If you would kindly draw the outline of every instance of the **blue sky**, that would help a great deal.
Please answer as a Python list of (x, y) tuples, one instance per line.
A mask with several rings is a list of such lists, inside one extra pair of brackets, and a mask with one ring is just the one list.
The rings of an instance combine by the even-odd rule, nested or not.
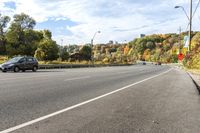
[[(62, 39), (64, 44), (82, 44), (89, 43), (94, 33), (99, 30), (102, 32), (95, 37), (94, 43), (105, 43), (111, 40), (122, 42), (125, 40), (130, 41), (137, 37), (141, 34), (147, 34), (174, 33), (178, 33), (178, 28), (181, 26), (184, 31), (185, 31), (188, 24), (187, 19), (185, 15), (181, 9), (174, 9), (174, 6), (179, 5), (184, 7), (187, 12), (189, 9), (189, 0), (120, 0), (52, 0), (0, 0), (0, 10), (1, 14), (6, 15), (12, 16), (19, 13), (23, 12), (29, 15), (34, 18), (37, 22), (35, 29), (48, 29), (52, 31), (53, 37), (60, 45)], [(200, 10), (198, 9), (193, 19), (194, 20), (193, 27), (194, 30), (200, 30)], [(193, 0), (194, 4), (193, 5), (195, 9), (198, 0)]]

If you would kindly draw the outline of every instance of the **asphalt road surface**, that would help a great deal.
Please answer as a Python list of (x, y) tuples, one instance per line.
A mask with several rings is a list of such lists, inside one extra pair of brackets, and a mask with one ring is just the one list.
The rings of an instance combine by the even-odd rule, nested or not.
[(196, 87), (186, 72), (178, 69), (167, 66), (144, 65), (133, 65), (135, 66), (119, 67), (87, 68), (73, 69), (47, 70), (41, 70), (35, 73), (31, 72), (19, 73), (0, 73), (0, 133), (7, 133), (11, 132), (18, 133), (200, 133), (200, 98)]

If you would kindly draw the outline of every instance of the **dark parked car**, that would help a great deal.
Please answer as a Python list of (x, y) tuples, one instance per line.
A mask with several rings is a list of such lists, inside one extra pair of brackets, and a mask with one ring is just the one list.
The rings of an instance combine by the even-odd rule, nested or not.
[(161, 65), (162, 63), (158, 61), (155, 65)]
[(36, 59), (32, 57), (17, 57), (13, 58), (6, 62), (1, 65), (0, 66), (1, 71), (4, 72), (10, 71), (19, 72), (21, 69), (24, 73), (27, 70), (37, 71), (38, 67), (38, 63), (37, 59)]

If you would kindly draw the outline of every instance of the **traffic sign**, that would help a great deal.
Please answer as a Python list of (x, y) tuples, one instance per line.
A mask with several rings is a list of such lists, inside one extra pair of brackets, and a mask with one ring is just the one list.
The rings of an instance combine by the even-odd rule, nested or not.
[(178, 53), (178, 58), (181, 62), (184, 58), (184, 54), (180, 53), (179, 55)]

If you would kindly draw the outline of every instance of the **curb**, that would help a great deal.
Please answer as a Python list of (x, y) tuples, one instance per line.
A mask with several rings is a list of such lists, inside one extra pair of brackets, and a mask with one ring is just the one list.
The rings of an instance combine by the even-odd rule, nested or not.
[(73, 68), (88, 68), (101, 67), (105, 67), (120, 66), (131, 66), (135, 64), (102, 64), (98, 65), (94, 64), (93, 65), (89, 64), (65, 64), (67, 65), (63, 64), (48, 64), (44, 65), (39, 65), (39, 69), (58, 69)]
[(193, 77), (191, 73), (189, 72), (187, 72), (190, 77), (194, 83), (197, 88), (197, 89), (199, 93), (200, 96), (200, 86), (197, 82)]

